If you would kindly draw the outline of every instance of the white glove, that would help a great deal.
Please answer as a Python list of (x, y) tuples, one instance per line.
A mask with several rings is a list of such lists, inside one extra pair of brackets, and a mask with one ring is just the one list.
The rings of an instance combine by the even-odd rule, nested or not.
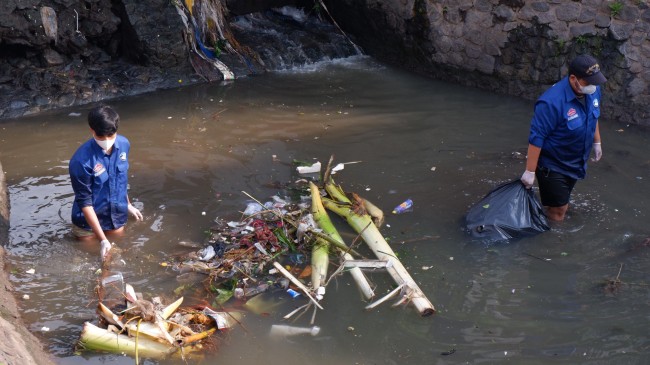
[(110, 250), (112, 245), (111, 244), (107, 239), (105, 239), (100, 242), (101, 246), (100, 254), (102, 261), (103, 261)]
[(143, 216), (139, 210), (132, 205), (130, 203), (128, 206), (128, 212), (135, 217), (137, 221), (141, 221), (143, 220)]
[(600, 160), (602, 156), (602, 146), (600, 142), (596, 142), (593, 144), (594, 156), (593, 161), (597, 161), (596, 162)]
[(528, 189), (532, 188), (533, 185), (535, 180), (535, 172), (532, 172), (527, 170), (522, 174), (521, 181), (525, 186)]

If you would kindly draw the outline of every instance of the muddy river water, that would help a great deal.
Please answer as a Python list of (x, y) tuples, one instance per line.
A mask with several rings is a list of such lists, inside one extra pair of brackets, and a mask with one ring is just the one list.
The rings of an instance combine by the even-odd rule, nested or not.
[[(332, 284), (315, 322), (322, 328), (318, 336), (275, 341), (268, 338), (269, 327), (294, 308), (298, 302), (271, 294), (266, 317), (247, 313), (243, 326), (223, 336), (218, 353), (209, 355), (204, 363), (243, 364), (463, 364), (467, 363), (568, 364), (643, 364), (650, 355), (650, 247), (642, 243), (650, 236), (649, 213), (650, 156), (648, 152), (650, 130), (606, 120), (601, 121), (604, 158), (590, 165), (587, 179), (577, 184), (567, 221), (536, 237), (489, 246), (471, 239), (463, 228), (463, 214), (495, 185), (521, 176), (533, 102), (439, 82), (380, 65), (362, 57), (307, 69), (248, 78), (225, 85), (202, 85), (144, 95), (110, 103), (121, 115), (120, 133), (131, 139), (130, 196), (145, 216), (144, 222), (129, 222), (125, 236), (116, 243), (125, 250), (123, 272), (126, 280), (146, 295), (174, 297), (173, 290), (180, 285), (176, 272), (159, 265), (170, 256), (187, 250), (179, 242), (201, 242), (215, 218), (237, 219), (249, 200), (242, 191), (264, 200), (279, 192), (272, 185), (297, 179), (291, 160), (325, 161), (334, 153), (338, 162), (360, 161), (337, 174), (337, 180), (346, 190), (360, 193), (388, 212), (407, 197), (414, 201), (413, 212), (389, 216), (382, 231), (439, 313), (423, 319), (410, 308), (392, 308), (388, 304), (368, 313), (348, 275)], [(84, 321), (96, 319), (93, 301), (98, 255), (82, 251), (70, 235), (69, 218), (73, 196), (66, 164), (80, 143), (91, 136), (85, 118), (88, 108), (75, 108), (57, 113), (0, 122), (0, 158), (7, 176), (11, 202), (9, 271), (27, 323), (61, 364), (134, 364), (132, 357), (72, 351)], [(372, 279), (384, 293), (392, 287), (387, 274), (372, 274)], [(622, 283), (615, 292), (604, 290), (602, 283), (618, 278)], [(183, 363), (178, 358), (145, 364)], [(309, 318), (300, 318), (295, 325), (305, 325)]]

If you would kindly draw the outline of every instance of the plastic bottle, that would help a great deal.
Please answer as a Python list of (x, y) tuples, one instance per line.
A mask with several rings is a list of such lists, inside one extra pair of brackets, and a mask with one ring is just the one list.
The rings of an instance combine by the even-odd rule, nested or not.
[(300, 294), (300, 293), (290, 288), (285, 291), (291, 296), (291, 297), (295, 299), (296, 298), (301, 295)]
[(394, 208), (392, 212), (394, 214), (400, 214), (410, 210), (411, 209), (413, 205), (413, 201), (411, 199), (407, 199), (407, 200), (403, 202), (399, 205)]
[(123, 276), (121, 272), (117, 272), (101, 279), (102, 301), (107, 307), (112, 308), (119, 305), (126, 305), (126, 300), (123, 294), (125, 290), (125, 284)]
[(312, 336), (316, 336), (320, 331), (320, 327), (316, 326), (312, 327), (297, 327), (286, 325), (272, 325), (270, 333), (271, 336), (276, 338), (280, 337), (295, 336), (295, 335), (308, 334)]

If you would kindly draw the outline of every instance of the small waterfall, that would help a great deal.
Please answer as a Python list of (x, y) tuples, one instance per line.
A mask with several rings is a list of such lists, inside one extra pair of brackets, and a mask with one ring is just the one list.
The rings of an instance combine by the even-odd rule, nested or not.
[(311, 13), (306, 13), (300, 9), (285, 7), (238, 17), (230, 24), (233, 33), (240, 42), (248, 45), (256, 51), (267, 70), (284, 70), (329, 60), (348, 57), (360, 54), (355, 45), (349, 41), (333, 24)]
[(182, 3), (178, 1), (174, 2), (186, 28), (185, 38), (191, 49), (190, 59), (196, 71), (208, 80), (229, 79), (271, 71), (291, 69), (325, 61), (348, 57), (361, 54), (360, 49), (336, 25), (329, 21), (329, 13), (322, 7), (305, 10), (287, 6), (255, 13), (228, 18), (227, 10), (220, 0), (195, 0)]

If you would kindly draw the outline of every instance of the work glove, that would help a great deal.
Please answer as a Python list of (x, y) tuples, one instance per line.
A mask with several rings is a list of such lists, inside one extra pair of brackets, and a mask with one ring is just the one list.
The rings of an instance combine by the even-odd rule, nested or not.
[(531, 189), (533, 185), (535, 180), (535, 172), (533, 172), (526, 170), (522, 175), (520, 180), (524, 185), (527, 189)]
[(100, 255), (103, 262), (112, 246), (110, 242), (106, 239), (105, 239), (100, 242), (101, 246)]
[(594, 156), (593, 161), (597, 161), (596, 162), (600, 160), (602, 156), (602, 146), (600, 142), (596, 142), (593, 144)]
[(143, 216), (141, 212), (136, 208), (133, 205), (129, 204), (128, 207), (128, 212), (135, 217), (137, 221), (141, 221), (143, 220)]

